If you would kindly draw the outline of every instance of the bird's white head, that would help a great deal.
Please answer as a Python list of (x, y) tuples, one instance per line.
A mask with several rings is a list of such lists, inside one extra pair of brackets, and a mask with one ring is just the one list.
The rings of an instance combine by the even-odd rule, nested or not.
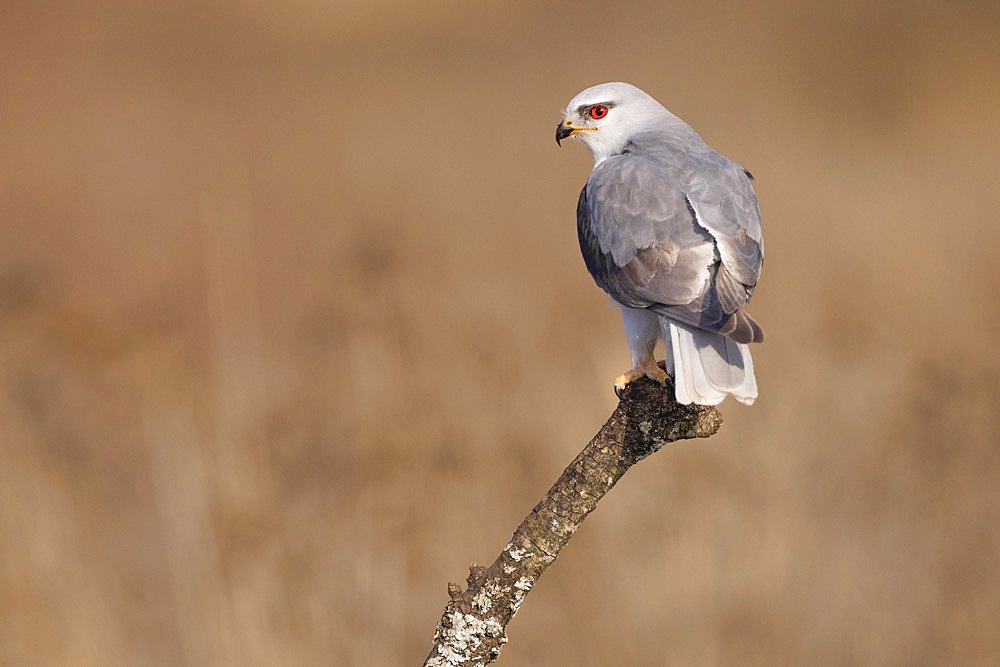
[(629, 140), (635, 133), (655, 127), (659, 123), (669, 119), (679, 120), (658, 102), (642, 90), (630, 84), (619, 82), (613, 82), (593, 86), (581, 92), (570, 101), (563, 113), (563, 118), (556, 130), (557, 143), (568, 137), (579, 138), (591, 152), (596, 164), (621, 152)]

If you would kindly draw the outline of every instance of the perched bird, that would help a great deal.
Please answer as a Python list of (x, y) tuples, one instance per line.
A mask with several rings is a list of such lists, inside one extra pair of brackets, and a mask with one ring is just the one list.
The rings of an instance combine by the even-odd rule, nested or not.
[(557, 128), (556, 142), (572, 137), (584, 142), (596, 162), (577, 204), (578, 237), (585, 263), (595, 282), (620, 304), (633, 367), (614, 381), (618, 394), (631, 382), (644, 376), (665, 384), (667, 375), (656, 363), (653, 350), (661, 336), (665, 343), (667, 373), (673, 375), (676, 399), (684, 404), (716, 405), (729, 394), (748, 406), (758, 396), (749, 344), (763, 341), (763, 330), (744, 310), (754, 292), (763, 264), (763, 240), (759, 209), (749, 171), (710, 148), (692, 128), (646, 93), (630, 84), (617, 82), (589, 87), (570, 101)]

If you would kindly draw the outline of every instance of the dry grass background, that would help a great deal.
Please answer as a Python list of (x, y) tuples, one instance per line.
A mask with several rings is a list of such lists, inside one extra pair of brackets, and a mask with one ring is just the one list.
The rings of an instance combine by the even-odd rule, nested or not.
[(996, 354), (1000, 276), (1000, 12), (984, 3), (587, 3), (339, 3), (186, 2), (3, 2), (0, 35), (0, 665), (416, 665), (426, 653), (450, 580), (462, 580), (470, 561), (490, 561), (522, 517), (613, 409), (610, 381), (628, 362), (619, 318), (587, 276), (576, 245), (573, 208), (591, 161), (580, 145), (557, 150), (552, 136), (563, 103), (587, 85), (618, 78), (639, 84), (695, 126), (709, 142), (756, 173), (769, 253), (752, 311), (770, 336), (755, 353), (762, 398), (750, 410), (727, 402), (724, 432), (709, 440), (677, 445), (637, 467), (593, 516), (513, 621), (507, 665), (1000, 664), (1000, 355)]

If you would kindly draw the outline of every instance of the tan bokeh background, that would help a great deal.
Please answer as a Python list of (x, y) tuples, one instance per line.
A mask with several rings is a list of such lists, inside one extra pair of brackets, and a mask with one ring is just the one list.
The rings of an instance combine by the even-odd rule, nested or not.
[(450, 581), (461, 581), (471, 561), (490, 562), (523, 516), (614, 408), (610, 382), (628, 363), (619, 317), (585, 272), (574, 233), (575, 200), (591, 166), (586, 149), (552, 141), (561, 106), (583, 87), (616, 78), (640, 85), (693, 125), (714, 146), (753, 171), (765, 216), (768, 261), (751, 310), (769, 336), (754, 353), (762, 396), (750, 410), (727, 401), (723, 431), (711, 440), (678, 444), (638, 466), (603, 503), (522, 607), (501, 660), (506, 665), (993, 664), (1000, 662), (1000, 360), (995, 343), (1000, 321), (1000, 12), (982, 3), (557, 3), (547, 6), (465, 3), (184, 2), (3, 3), (0, 25), (0, 663), (7, 665), (403, 665), (423, 659)]

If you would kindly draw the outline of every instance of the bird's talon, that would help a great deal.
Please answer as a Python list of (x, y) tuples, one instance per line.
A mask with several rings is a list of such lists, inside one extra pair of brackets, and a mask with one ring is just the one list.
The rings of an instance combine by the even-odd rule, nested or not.
[(643, 377), (647, 377), (662, 386), (666, 386), (668, 376), (665, 371), (657, 366), (649, 368), (635, 368), (617, 377), (614, 384), (614, 390), (618, 398), (621, 399), (627, 386), (633, 382)]
[(644, 375), (662, 386), (666, 386), (667, 377), (668, 377), (666, 373), (660, 369), (654, 367), (653, 369), (645, 371)]

